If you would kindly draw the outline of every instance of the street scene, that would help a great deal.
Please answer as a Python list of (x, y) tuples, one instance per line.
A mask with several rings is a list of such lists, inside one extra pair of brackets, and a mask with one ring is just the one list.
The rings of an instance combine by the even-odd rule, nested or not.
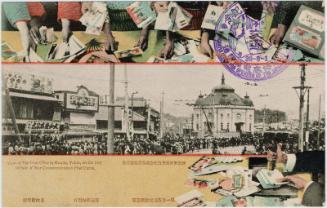
[(123, 154), (129, 155), (146, 154), (263, 154), (276, 150), (278, 142), (283, 144), (283, 152), (294, 153), (304, 150), (324, 150), (324, 129), (325, 123), (324, 110), (324, 71), (322, 65), (290, 65), (279, 75), (266, 81), (252, 82), (240, 79), (231, 74), (221, 65), (206, 65), (205, 69), (195, 65), (176, 65), (173, 70), (169, 65), (93, 65), (63, 66), (59, 68), (54, 65), (15, 65), (5, 64), (3, 68), (3, 104), (2, 122), (3, 130), (3, 154), (16, 155), (86, 155)]

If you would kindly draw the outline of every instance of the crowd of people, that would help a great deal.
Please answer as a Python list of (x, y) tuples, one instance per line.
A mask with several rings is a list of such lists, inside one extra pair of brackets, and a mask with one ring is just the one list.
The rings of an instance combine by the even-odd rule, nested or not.
[[(269, 134), (263, 135), (259, 134), (251, 135), (243, 135), (239, 137), (223, 138), (216, 138), (212, 137), (204, 138), (196, 138), (174, 134), (167, 133), (161, 138), (135, 137), (129, 141), (125, 136), (116, 136), (114, 139), (114, 154), (126, 155), (153, 154), (195, 154), (199, 153), (226, 154), (232, 154), (235, 152), (228, 152), (228, 148), (235, 147), (239, 149), (238, 154), (266, 154), (270, 151), (275, 151), (278, 143), (284, 143), (283, 151), (287, 153), (296, 153), (298, 149), (298, 140), (296, 135), (290, 134)], [(70, 138), (62, 134), (33, 134), (24, 136), (21, 140), (15, 139), (11, 139), (4, 143), (2, 153), (12, 155), (100, 155), (107, 154), (107, 139), (105, 135), (98, 135), (85, 138)], [(323, 140), (324, 136), (321, 134), (319, 146), (316, 137), (309, 138), (308, 151), (317, 150), (323, 150), (325, 146)]]
[(26, 137), (21, 140), (14, 140), (7, 143), (4, 147), (3, 153), (10, 155), (76, 155), (99, 154), (106, 154), (107, 150), (106, 141), (99, 136), (94, 136), (88, 139), (69, 140), (68, 138), (63, 135), (57, 134), (50, 134), (38, 135), (37, 134), (30, 136)]

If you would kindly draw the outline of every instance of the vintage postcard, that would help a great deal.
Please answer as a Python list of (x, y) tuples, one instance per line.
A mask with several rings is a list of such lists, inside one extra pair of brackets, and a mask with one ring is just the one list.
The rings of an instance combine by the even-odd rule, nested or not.
[(325, 65), (324, 61), (325, 35), (324, 1), (162, 1), (6, 1), (1, 3), (2, 28), (1, 33), (2, 52), (1, 61), (1, 107), (2, 207), (273, 207), (313, 206), (322, 208), (325, 204)]

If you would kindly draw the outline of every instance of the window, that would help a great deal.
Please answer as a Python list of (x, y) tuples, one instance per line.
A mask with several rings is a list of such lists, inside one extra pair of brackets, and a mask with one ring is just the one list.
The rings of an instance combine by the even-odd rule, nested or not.
[(238, 113), (236, 115), (237, 120), (241, 120), (241, 115), (242, 114)]
[(199, 124), (196, 124), (196, 130), (199, 130)]
[(227, 130), (229, 133), (229, 123), (227, 123)]
[(253, 125), (249, 124), (249, 131), (252, 131), (252, 126)]
[(223, 130), (223, 123), (221, 123), (221, 130)]

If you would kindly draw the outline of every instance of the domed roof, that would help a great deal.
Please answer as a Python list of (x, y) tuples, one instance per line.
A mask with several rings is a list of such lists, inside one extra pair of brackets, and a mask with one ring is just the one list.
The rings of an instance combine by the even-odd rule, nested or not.
[(215, 87), (212, 89), (212, 93), (223, 92), (234, 92), (235, 90), (231, 87), (230, 86), (225, 84), (225, 79), (224, 74), (222, 74), (221, 83), (222, 84)]
[(249, 96), (247, 95), (243, 98), (236, 94), (234, 89), (231, 87), (225, 84), (225, 79), (223, 74), (221, 80), (221, 85), (218, 86), (213, 88), (211, 93), (210, 94), (206, 96), (200, 95), (196, 101), (195, 104), (196, 105), (208, 106), (213, 105), (227, 105), (244, 106), (248, 106), (252, 107), (253, 103)]

